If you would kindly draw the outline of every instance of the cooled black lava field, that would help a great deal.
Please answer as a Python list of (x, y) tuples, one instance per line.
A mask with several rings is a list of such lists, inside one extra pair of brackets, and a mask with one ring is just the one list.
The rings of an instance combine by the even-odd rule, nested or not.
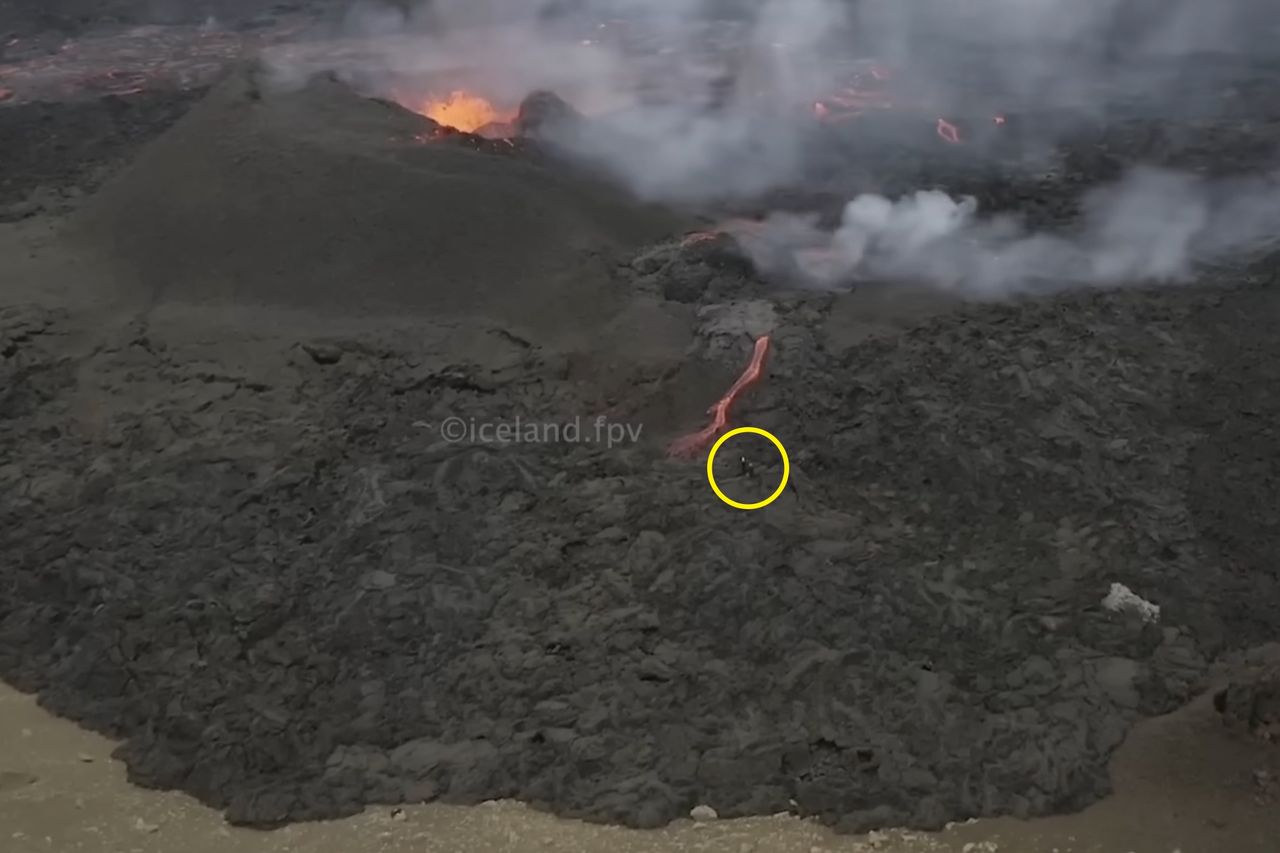
[[(568, 816), (657, 827), (705, 803), (724, 817), (794, 811), (847, 831), (1079, 809), (1107, 793), (1107, 759), (1136, 720), (1174, 710), (1205, 688), (1213, 664), (1280, 637), (1280, 296), (1280, 260), (1264, 254), (1208, 268), (1191, 284), (1090, 289), (976, 304), (883, 282), (843, 293), (787, 289), (760, 279), (726, 240), (681, 241), (694, 216), (639, 204), (548, 157), (406, 142), (419, 119), (327, 80), (280, 97), (262, 95), (243, 68), (205, 93), (142, 93), (67, 103), (0, 105), (0, 189), (10, 227), (40, 234), (13, 267), (0, 318), (0, 675), (59, 713), (118, 738), (133, 782), (185, 791), (256, 827), (351, 814), (370, 804), (517, 798)], [(1067, 233), (1084, 191), (1139, 163), (1214, 175), (1267, 171), (1280, 140), (1280, 75), (1265, 63), (1235, 69), (1233, 108), (1180, 122), (1122, 113), (1062, 143), (1056, 170), (1030, 168), (1001, 153), (983, 160), (924, 133), (918, 146), (858, 150), (821, 162), (824, 177), (766, 204), (818, 207), (867, 188), (890, 194), (937, 186)], [(667, 459), (666, 442), (703, 426), (704, 411), (735, 379), (762, 333), (774, 341), (766, 379), (743, 398), (733, 422), (774, 432), (790, 452), (791, 487), (758, 512), (730, 509), (709, 490), (703, 462)], [(752, 501), (770, 492), (781, 473), (776, 451), (746, 439), (716, 467), (725, 492)], [(583, 441), (442, 441), (449, 418), (471, 424), (578, 423)], [(1160, 607), (1158, 621), (1102, 605), (1116, 583)], [(612, 446), (594, 440), (599, 423), (640, 430)], [(53, 272), (59, 277), (58, 299), (33, 296)]]

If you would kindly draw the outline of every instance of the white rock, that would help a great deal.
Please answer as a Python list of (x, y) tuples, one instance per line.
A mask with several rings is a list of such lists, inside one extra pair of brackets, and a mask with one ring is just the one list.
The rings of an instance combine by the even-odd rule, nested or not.
[(1113, 583), (1108, 594), (1101, 603), (1104, 608), (1113, 612), (1128, 612), (1135, 613), (1146, 622), (1154, 623), (1159, 621), (1160, 613), (1160, 607), (1142, 598), (1121, 583)]
[(699, 805), (690, 810), (690, 817), (695, 821), (702, 822), (718, 820), (718, 813), (712, 807), (705, 805)]

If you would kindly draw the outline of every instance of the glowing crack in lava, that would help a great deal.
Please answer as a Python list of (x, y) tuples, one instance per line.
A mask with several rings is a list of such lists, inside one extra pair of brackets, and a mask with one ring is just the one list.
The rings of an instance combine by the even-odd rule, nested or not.
[(502, 114), (491, 102), (480, 96), (458, 89), (444, 98), (429, 97), (418, 102), (411, 109), (437, 122), (442, 126), (492, 139), (505, 138), (514, 135), (513, 121), (515, 116)]
[[(854, 70), (846, 79), (846, 83), (834, 93), (825, 95), (812, 103), (812, 112), (818, 121), (829, 124), (840, 124), (862, 116), (872, 110), (889, 110), (901, 107), (917, 110), (925, 109), (924, 104), (916, 103), (909, 99), (902, 104), (888, 86), (894, 78), (890, 70), (878, 63)], [(937, 117), (935, 127), (937, 136), (948, 144), (959, 145), (965, 140), (960, 128), (945, 118)], [(1005, 116), (997, 114), (992, 119), (996, 126), (1006, 125)]]
[(831, 123), (841, 123), (860, 116), (869, 109), (892, 109), (895, 103), (884, 85), (892, 78), (889, 70), (877, 64), (855, 71), (850, 77), (847, 84), (834, 93), (821, 98), (813, 104), (813, 112), (819, 120)]
[(961, 138), (959, 130), (954, 124), (942, 118), (938, 118), (936, 124), (936, 131), (939, 137), (945, 141), (952, 144), (957, 144), (961, 142)]
[(668, 447), (668, 455), (677, 458), (691, 458), (713, 442), (728, 424), (730, 409), (744, 392), (759, 381), (763, 375), (764, 363), (771, 345), (770, 336), (764, 335), (756, 340), (749, 365), (725, 395), (706, 411), (713, 417), (710, 424), (699, 432), (679, 438)]

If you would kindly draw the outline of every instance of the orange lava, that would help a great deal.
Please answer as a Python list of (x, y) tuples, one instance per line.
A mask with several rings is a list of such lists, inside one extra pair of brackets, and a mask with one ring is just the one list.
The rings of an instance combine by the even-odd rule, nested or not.
[(687, 234), (681, 241), (681, 245), (686, 247), (714, 240), (720, 236), (721, 232), (715, 231), (700, 231)]
[(728, 424), (730, 409), (741, 395), (750, 387), (758, 382), (763, 375), (764, 363), (772, 342), (767, 334), (756, 340), (751, 360), (747, 368), (723, 397), (707, 410), (712, 417), (711, 423), (701, 431), (677, 439), (668, 447), (668, 455), (672, 457), (691, 458), (713, 442)]
[(894, 105), (893, 99), (881, 84), (892, 79), (889, 70), (881, 66), (872, 66), (866, 71), (856, 73), (849, 84), (815, 102), (812, 111), (821, 122), (840, 123), (856, 118), (871, 109), (891, 109)]
[(763, 223), (753, 220), (736, 218), (724, 220), (710, 229), (689, 232), (684, 235), (681, 241), (681, 247), (687, 247), (714, 240), (722, 236), (737, 237), (743, 235), (752, 236), (760, 233), (763, 227)]
[(495, 132), (499, 135), (508, 130), (514, 116), (502, 114), (488, 99), (458, 89), (442, 99), (430, 97), (414, 107), (415, 111), (443, 125), (467, 133), (479, 133), (487, 130)]
[[(912, 110), (923, 109), (925, 104), (915, 102), (897, 103), (891, 91), (885, 84), (893, 79), (893, 75), (887, 67), (876, 64), (856, 72), (848, 79), (847, 84), (813, 102), (812, 113), (818, 121), (830, 124), (839, 124), (855, 119), (871, 110), (888, 110), (901, 106)], [(958, 126), (943, 118), (936, 118), (936, 132), (941, 139), (950, 144), (962, 144), (965, 139)], [(991, 117), (996, 126), (1006, 125), (1006, 118), (1001, 113)]]

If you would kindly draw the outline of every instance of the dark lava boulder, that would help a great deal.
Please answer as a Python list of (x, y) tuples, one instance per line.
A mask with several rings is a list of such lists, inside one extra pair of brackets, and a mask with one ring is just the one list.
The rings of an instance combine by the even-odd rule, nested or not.
[(525, 98), (520, 105), (515, 123), (516, 128), (521, 136), (534, 136), (560, 128), (568, 127), (582, 120), (581, 114), (559, 96), (550, 91), (540, 90), (532, 93)]

